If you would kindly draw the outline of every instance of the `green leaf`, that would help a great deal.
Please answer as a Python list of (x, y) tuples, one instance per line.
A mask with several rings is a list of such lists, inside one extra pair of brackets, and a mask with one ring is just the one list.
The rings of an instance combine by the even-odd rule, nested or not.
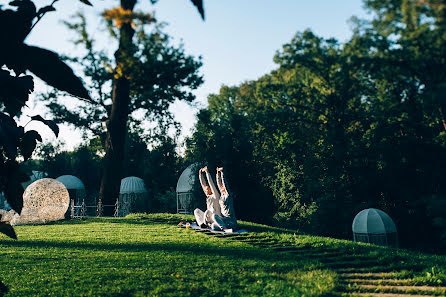
[(203, 3), (203, 0), (191, 0), (191, 2), (192, 2), (195, 7), (196, 5), (196, 7), (200, 14), (203, 20), (205, 19)]
[(6, 187), (4, 193), (7, 201), (10, 205), (13, 210), (20, 214), (23, 206), (23, 188), (21, 184), (22, 180), (23, 181), (29, 180), (29, 177), (22, 172), (17, 161), (13, 160), (14, 161), (7, 161), (5, 165), (6, 169), (6, 173), (5, 176), (7, 180), (6, 183)]
[(87, 0), (80, 0), (81, 2), (87, 5), (92, 6), (92, 4)]
[(52, 130), (56, 137), (58, 137), (59, 132), (59, 128), (55, 122), (51, 120), (47, 120), (43, 118), (39, 115), (36, 115), (31, 117), (31, 120), (43, 122), (46, 125)]
[(16, 234), (12, 226), (4, 222), (0, 222), (0, 232), (14, 239), (18, 239), (17, 238)]
[(20, 143), (19, 145), (21, 153), (25, 160), (25, 161), (30, 158), (37, 144), (37, 141), (42, 142), (42, 138), (38, 132), (34, 130), (31, 130), (26, 132), (22, 138)]
[(60, 60), (59, 56), (55, 53), (51, 51), (37, 47), (29, 46), (25, 45), (22, 63), (32, 72), (47, 83), (52, 86), (60, 90), (65, 91), (74, 96), (85, 99), (90, 102), (92, 102), (88, 92), (79, 78), (75, 75), (70, 67)]

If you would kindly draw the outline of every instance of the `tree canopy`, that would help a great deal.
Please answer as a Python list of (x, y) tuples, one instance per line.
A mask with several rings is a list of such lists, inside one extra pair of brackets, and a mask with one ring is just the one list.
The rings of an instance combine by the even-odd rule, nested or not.
[[(166, 133), (169, 127), (178, 126), (168, 108), (176, 100), (191, 102), (196, 98), (191, 92), (202, 84), (203, 80), (198, 71), (201, 65), (201, 60), (185, 54), (183, 47), (170, 45), (169, 36), (164, 33), (154, 18), (147, 14), (140, 13), (146, 21), (139, 24), (138, 29), (134, 38), (135, 52), (125, 62), (129, 68), (130, 83), (130, 100), (128, 108), (129, 120), (128, 126), (138, 130), (142, 123), (151, 123), (155, 130), (147, 136)], [(90, 36), (87, 30), (87, 22), (83, 14), (77, 13), (73, 21), (65, 23), (68, 28), (75, 31), (79, 37), (74, 42), (85, 47), (85, 55), (81, 57), (71, 57), (66, 59), (82, 69), (89, 90), (93, 98), (91, 102), (81, 102), (77, 105), (69, 107), (66, 103), (69, 98), (63, 98), (58, 90), (54, 89), (50, 93), (44, 94), (40, 97), (46, 104), (55, 121), (59, 123), (67, 123), (85, 132), (87, 138), (93, 136), (104, 136), (104, 127), (110, 116), (112, 101), (112, 95), (111, 88), (114, 77), (115, 61), (107, 54), (106, 49), (97, 49), (96, 42)], [(111, 21), (107, 24), (112, 37), (116, 38), (117, 34), (115, 25), (111, 20), (112, 12), (108, 11), (103, 14), (105, 19)]]

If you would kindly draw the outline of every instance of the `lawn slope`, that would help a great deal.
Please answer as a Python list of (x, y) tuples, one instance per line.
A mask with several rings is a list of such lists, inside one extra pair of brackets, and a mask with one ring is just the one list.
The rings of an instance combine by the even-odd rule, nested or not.
[(248, 234), (224, 236), (213, 235), (177, 227), (178, 221), (193, 220), (190, 216), (155, 214), (150, 215), (132, 215), (125, 218), (94, 218), (83, 220), (71, 220), (45, 225), (15, 227), (19, 240), (15, 241), (5, 237), (0, 238), (0, 279), (8, 288), (7, 296), (260, 296), (338, 296), (391, 293), (441, 296), (446, 295), (446, 290), (442, 286), (446, 278), (446, 257), (418, 254), (402, 250), (390, 249), (326, 238), (303, 235), (294, 235), (293, 231), (243, 222), (243, 227), (249, 230)]

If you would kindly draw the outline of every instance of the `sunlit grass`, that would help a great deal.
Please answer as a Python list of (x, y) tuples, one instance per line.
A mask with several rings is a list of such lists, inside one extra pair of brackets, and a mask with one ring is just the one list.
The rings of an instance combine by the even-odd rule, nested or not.
[(446, 280), (446, 257), (420, 254), (402, 250), (355, 243), (349, 241), (299, 234), (290, 230), (243, 222), (241, 226), (251, 231), (246, 234), (224, 236), (207, 234), (177, 227), (179, 221), (192, 221), (194, 217), (166, 214), (132, 215), (125, 218), (94, 218), (83, 220), (71, 220), (45, 225), (15, 227), (19, 238), (17, 242), (3, 236), (0, 240), (1, 281), (9, 287), (9, 293), (5, 296), (260, 296), (327, 296), (340, 295), (349, 290), (340, 279), (340, 271), (388, 272), (388, 278), (406, 280), (408, 284), (444, 285)]
[(101, 296), (215, 296), (232, 295), (255, 296), (259, 295), (272, 296), (282, 295), (287, 296), (319, 296), (334, 290), (334, 273), (323, 269), (314, 270), (320, 263), (307, 259), (297, 259), (292, 254), (274, 253), (242, 242), (214, 237), (177, 227), (180, 218), (176, 216), (164, 216), (154, 215), (147, 218), (135, 217), (117, 219), (102, 219), (74, 220), (48, 225), (17, 227), (18, 241), (2, 238), (0, 242), (1, 248), (1, 279), (9, 288), (10, 296), (84, 296), (88, 295)]

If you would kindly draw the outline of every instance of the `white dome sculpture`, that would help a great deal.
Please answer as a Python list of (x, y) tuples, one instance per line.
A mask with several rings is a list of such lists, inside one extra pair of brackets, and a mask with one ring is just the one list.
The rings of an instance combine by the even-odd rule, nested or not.
[(177, 198), (177, 213), (187, 214), (191, 214), (193, 211), (193, 207), (192, 203), (193, 199), (193, 193), (194, 185), (197, 181), (198, 171), (198, 167), (196, 163), (190, 165), (183, 171), (178, 180), (176, 188)]
[(55, 179), (43, 178), (34, 182), (27, 187), (23, 195), (23, 206), (21, 215), (16, 214), (10, 224), (25, 224), (44, 223), (64, 219), (70, 202), (69, 193), (63, 184)]
[(132, 176), (121, 179), (121, 183), (120, 190), (117, 207), (115, 210), (115, 216), (125, 216), (131, 213), (138, 212), (146, 212), (149, 210), (148, 199), (148, 192), (145, 186), (143, 179), (136, 177)]
[(29, 185), (35, 181), (42, 179), (48, 176), (49, 175), (45, 172), (41, 171), (32, 170), (32, 172), (30, 176), (30, 180), (25, 182), (22, 182), (21, 184), (23, 188), (23, 189), (27, 190), (26, 189)]
[(378, 209), (372, 208), (371, 208), (360, 211), (355, 217), (352, 224), (352, 228), (354, 239), (355, 241), (371, 243), (380, 245), (393, 246), (397, 246), (398, 244), (396, 227), (392, 219), (384, 212)]

